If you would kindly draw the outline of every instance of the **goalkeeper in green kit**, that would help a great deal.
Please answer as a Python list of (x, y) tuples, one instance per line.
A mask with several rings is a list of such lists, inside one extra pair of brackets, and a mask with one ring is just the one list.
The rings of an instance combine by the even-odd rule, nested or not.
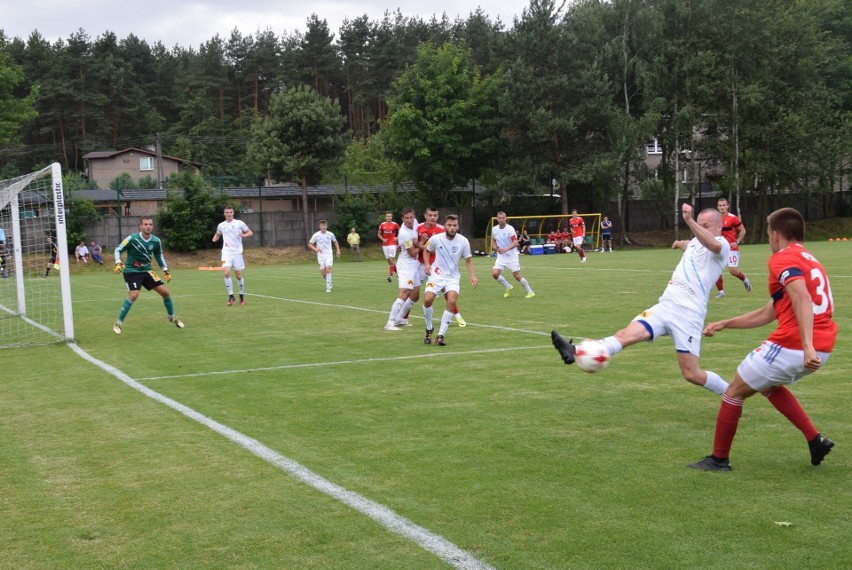
[[(117, 334), (121, 334), (124, 319), (139, 295), (142, 288), (155, 291), (161, 296), (168, 315), (168, 320), (180, 329), (184, 328), (183, 322), (176, 318), (170, 294), (164, 282), (169, 282), (171, 278), (162, 250), (161, 240), (153, 234), (153, 217), (143, 216), (140, 222), (140, 231), (126, 237), (114, 251), (115, 263), (114, 274), (122, 273), (128, 290), (128, 297), (123, 304), (113, 330)], [(165, 276), (161, 279), (152, 269), (152, 259), (156, 259)], [(122, 252), (126, 252), (126, 263), (122, 263), (121, 256)]]

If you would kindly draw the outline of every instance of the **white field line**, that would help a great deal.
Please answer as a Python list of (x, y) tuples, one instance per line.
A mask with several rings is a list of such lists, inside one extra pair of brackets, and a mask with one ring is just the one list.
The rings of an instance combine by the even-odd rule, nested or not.
[(291, 364), (257, 368), (252, 368), (214, 371), (163, 376), (145, 377), (138, 379), (142, 381), (152, 381), (168, 379), (192, 378), (221, 375), (230, 375), (240, 373), (274, 371), (303, 368), (354, 365), (352, 364), (398, 361), (425, 358), (436, 359), (447, 356), (463, 356), (520, 350), (526, 351), (551, 347), (548, 345), (536, 345), (538, 346), (516, 347), (447, 352), (443, 351), (416, 355), (410, 355), (391, 357), (366, 358), (340, 361)]
[(85, 360), (98, 367), (137, 391), (221, 435), (256, 456), (287, 473), (299, 481), (343, 503), (366, 516), (392, 532), (407, 539), (446, 562), (453, 567), (462, 570), (494, 570), (491, 566), (438, 535), (414, 523), (390, 509), (363, 496), (335, 484), (297, 462), (286, 457), (257, 441), (139, 383), (120, 370), (93, 357), (75, 343), (69, 343), (69, 347)]
[[(251, 294), (247, 293), (246, 297), (252, 297), (296, 303), (306, 304), (324, 307), (354, 310), (357, 311), (388, 315), (389, 311), (354, 306), (303, 300), (260, 294)], [(474, 323), (468, 322), (468, 326), (486, 328), (538, 335), (549, 336), (550, 332), (534, 331), (497, 325), (493, 325)], [(413, 318), (424, 319), (420, 315)]]

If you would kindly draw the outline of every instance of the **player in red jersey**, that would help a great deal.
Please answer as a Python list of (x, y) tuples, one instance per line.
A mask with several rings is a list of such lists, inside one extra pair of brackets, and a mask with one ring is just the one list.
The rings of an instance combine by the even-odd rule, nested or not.
[(563, 228), (560, 234), (561, 246), (558, 251), (566, 253), (573, 251), (573, 242), (570, 234), (567, 228)]
[[(750, 292), (752, 288), (749, 280), (745, 275), (738, 267), (740, 254), (739, 249), (739, 245), (743, 240), (746, 233), (746, 229), (739, 218), (729, 212), (729, 204), (726, 198), (722, 197), (718, 199), (717, 206), (718, 211), (723, 214), (722, 229), (722, 236), (730, 243), (730, 255), (728, 261), (728, 267), (730, 274), (736, 277), (743, 282), (747, 292)], [(714, 298), (721, 298), (725, 297), (723, 278), (721, 275), (716, 284), (719, 293)]]
[(579, 254), (581, 263), (585, 263), (587, 260), (585, 253), (582, 246), (585, 238), (585, 224), (583, 218), (579, 216), (576, 209), (572, 209), (572, 216), (569, 221), (569, 225), (571, 230), (573, 246), (575, 251)]
[(793, 208), (782, 208), (769, 215), (767, 229), (772, 253), (768, 262), (770, 301), (763, 307), (735, 317), (706, 325), (703, 333), (709, 337), (726, 328), (744, 329), (762, 326), (778, 319), (777, 327), (762, 344), (751, 352), (739, 366), (733, 379), (724, 394), (717, 418), (713, 453), (689, 467), (711, 471), (730, 471), (729, 452), (736, 433), (744, 399), (760, 391), (771, 404), (802, 432), (808, 443), (812, 465), (819, 465), (835, 444), (819, 433), (787, 385), (792, 385), (822, 367), (828, 359), (836, 339), (837, 327), (832, 318), (834, 307), (830, 285), (824, 268), (803, 245), (805, 222), (800, 213)]
[(385, 215), (385, 221), (380, 224), (377, 235), (382, 244), (383, 253), (387, 260), (389, 265), (389, 273), (387, 279), (388, 283), (392, 281), (392, 276), (396, 270), (395, 261), (397, 250), (397, 237), (399, 230), (399, 225), (393, 221), (393, 213), (389, 211)]

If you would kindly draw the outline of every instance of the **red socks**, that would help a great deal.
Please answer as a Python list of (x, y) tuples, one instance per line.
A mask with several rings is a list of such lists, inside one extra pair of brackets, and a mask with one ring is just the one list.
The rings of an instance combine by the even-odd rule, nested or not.
[(812, 441), (819, 433), (812, 423), (809, 417), (791, 391), (784, 386), (780, 386), (765, 396), (775, 408), (781, 413), (797, 428), (802, 432), (807, 441)]
[(738, 422), (742, 412), (743, 400), (735, 399), (723, 394), (722, 402), (718, 413), (714, 441), (714, 448), (713, 455), (719, 459), (728, 459), (730, 454), (730, 449), (738, 427)]

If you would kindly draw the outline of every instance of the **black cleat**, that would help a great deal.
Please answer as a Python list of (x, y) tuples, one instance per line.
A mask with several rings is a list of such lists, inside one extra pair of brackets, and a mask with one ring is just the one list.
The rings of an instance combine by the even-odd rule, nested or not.
[(388, 275), (387, 280), (388, 283), (392, 282), (392, 276), (390, 275)]
[(423, 342), (427, 345), (432, 344), (432, 339), (431, 334), (432, 336), (433, 329), (426, 329), (426, 334)]
[(731, 471), (731, 467), (729, 459), (719, 459), (712, 455), (708, 455), (698, 462), (687, 465), (694, 469), (706, 471)]
[(436, 340), (436, 344), (440, 346), (445, 346), (446, 344), (444, 337), (444, 335), (438, 335)]
[(571, 364), (575, 362), (575, 347), (573, 344), (572, 339), (566, 342), (554, 329), (551, 333), (552, 344), (560, 354), (562, 359), (565, 364)]
[(808, 443), (811, 457), (811, 463), (815, 466), (820, 465), (822, 461), (835, 445), (834, 442), (820, 434), (818, 434), (815, 438)]

